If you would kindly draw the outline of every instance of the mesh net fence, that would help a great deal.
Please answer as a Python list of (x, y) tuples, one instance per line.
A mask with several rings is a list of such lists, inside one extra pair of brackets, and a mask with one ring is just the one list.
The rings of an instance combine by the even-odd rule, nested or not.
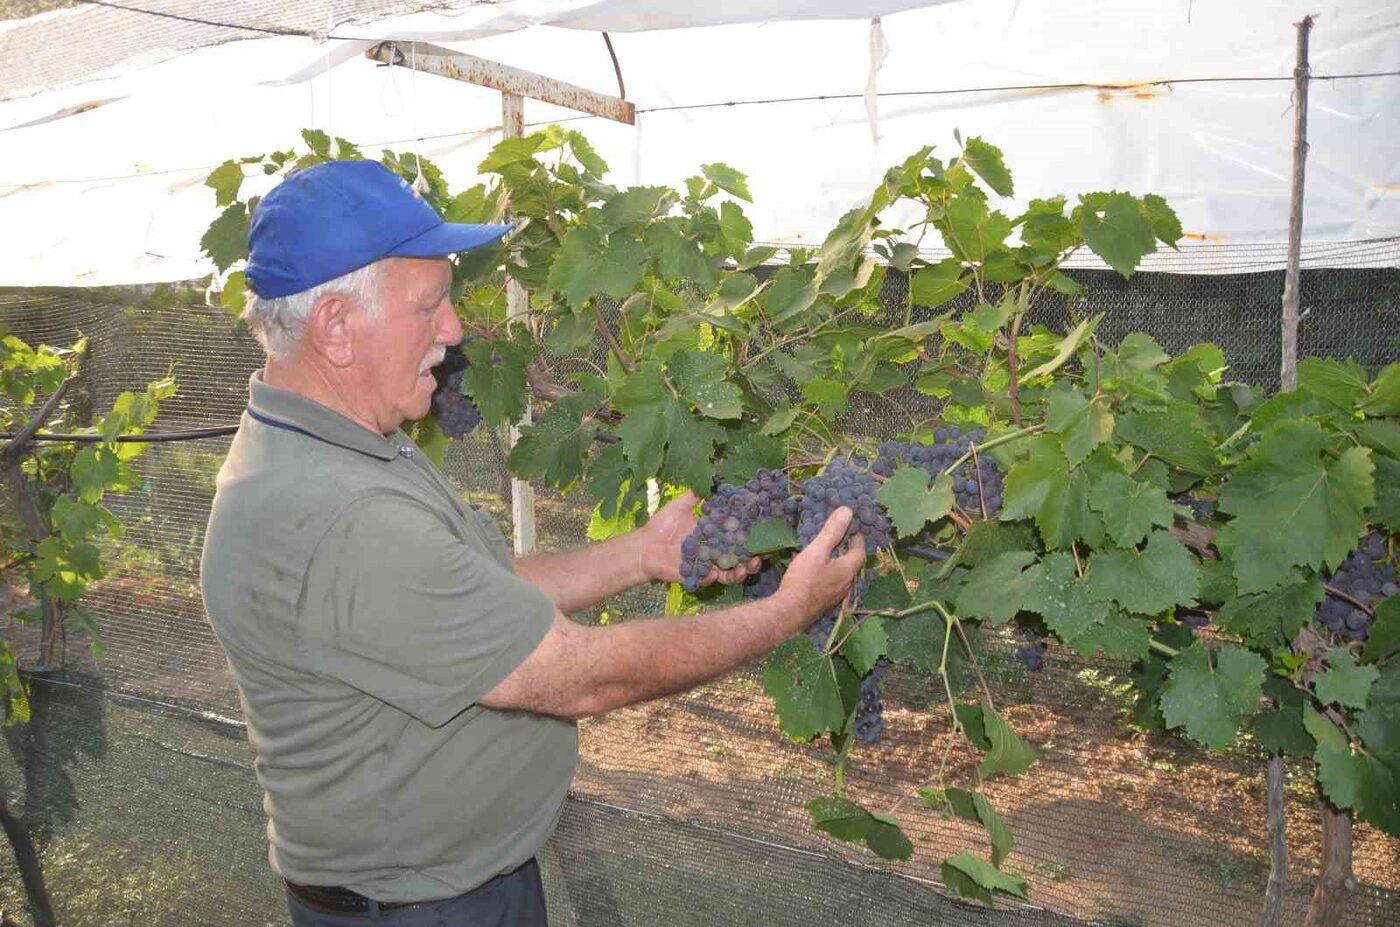
[[(782, 737), (753, 667), (686, 694), (583, 721), (578, 771), (559, 828), (542, 856), (552, 924), (804, 925), (824, 916), (891, 925), (993, 924), (1234, 925), (1255, 921), (1267, 875), (1264, 758), (1248, 741), (1221, 755), (1128, 729), (1127, 665), (1052, 648), (1045, 671), (1031, 674), (1011, 658), (1012, 638), (988, 631), (977, 646), (995, 701), (1041, 757), (1027, 779), (984, 788), (1017, 837), (1009, 869), (1030, 882), (1032, 902), (984, 909), (950, 898), (940, 883), (938, 861), (963, 849), (985, 852), (985, 835), (921, 808), (913, 792), (946, 757), (951, 779), (969, 775), (977, 757), (950, 742), (942, 683), (895, 670), (885, 683), (887, 732), (879, 744), (856, 754), (846, 782), (853, 799), (898, 817), (918, 849), (908, 862), (891, 864), (815, 832), (802, 805), (831, 788), (831, 752)], [(198, 588), (199, 555), (217, 470), (229, 438), (155, 444), (139, 460), (142, 488), (109, 502), (127, 532), (104, 552), (109, 574), (89, 594), (108, 652), (95, 662), (81, 640), (68, 641), (65, 669), (34, 678), (34, 721), (5, 730), (9, 749), (0, 755), (0, 792), (32, 830), (60, 925), (234, 925), (287, 923), (280, 883), (266, 862), (265, 820), (233, 679), (203, 611)], [(96, 409), (174, 368), (180, 392), (161, 409), (161, 431), (236, 422), (261, 354), (237, 320), (191, 301), (187, 291), (157, 287), (135, 292), (0, 290), (0, 328), (34, 343), (68, 344), (79, 331), (88, 338), (79, 398)], [(1260, 249), (1256, 268), (1241, 251), (1198, 246), (1164, 258), (1129, 282), (1091, 265), (1072, 270), (1089, 291), (1081, 310), (1106, 313), (1100, 331), (1111, 341), (1130, 331), (1148, 331), (1173, 352), (1204, 339), (1222, 345), (1238, 379), (1269, 385), (1276, 379), (1281, 251)], [(1302, 353), (1353, 358), (1373, 370), (1397, 358), (1400, 241), (1351, 243), (1310, 259), (1302, 278)], [(1400, 843), (1359, 825), (1354, 836), (1358, 895), (1348, 907), (1347, 924), (1400, 924)], [(449, 449), (445, 469), (464, 497), (508, 526), (511, 512), (503, 436), (481, 429)], [(1291, 874), (1285, 922), (1301, 922), (1321, 854), (1310, 769), (1298, 765), (1287, 776)], [(591, 507), (585, 499), (537, 489), (536, 518), (541, 548), (582, 544)], [(932, 400), (912, 392), (853, 405), (847, 429), (878, 440), (906, 430)], [(639, 588), (577, 618), (592, 622), (660, 613), (664, 590)], [(24, 892), (10, 858), (0, 852), (0, 909), (24, 922)], [(891, 273), (883, 296), (892, 321), (906, 313), (907, 281)], [(27, 661), (37, 652), (34, 627), (11, 621), (8, 632)], [(1046, 305), (1036, 321), (1063, 325), (1065, 308)], [(5, 612), (23, 605), (22, 589), (7, 589)]]

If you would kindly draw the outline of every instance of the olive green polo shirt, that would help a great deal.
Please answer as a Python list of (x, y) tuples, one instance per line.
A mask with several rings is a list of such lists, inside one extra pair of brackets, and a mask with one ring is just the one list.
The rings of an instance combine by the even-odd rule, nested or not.
[(269, 817), (270, 860), (293, 883), (345, 886), (382, 902), (450, 898), (534, 857), (556, 824), (578, 756), (575, 724), (523, 712), (496, 711), (475, 704), (529, 655), (549, 630), (556, 611), (549, 597), (516, 576), (505, 539), (489, 518), (462, 503), (447, 480), (402, 432), (383, 437), (296, 393), (269, 386), (256, 373), (250, 383), (250, 402), (219, 476), (200, 566), (205, 608), (236, 677)]

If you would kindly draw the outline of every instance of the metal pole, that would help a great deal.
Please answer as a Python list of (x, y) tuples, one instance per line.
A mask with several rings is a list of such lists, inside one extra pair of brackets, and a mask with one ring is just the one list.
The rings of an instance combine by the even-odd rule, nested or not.
[[(516, 555), (521, 556), (534, 552), (536, 544), (535, 499), (532, 485), (526, 481), (513, 477), (511, 481), (511, 500), (514, 547)], [(523, 95), (503, 90), (502, 97), (503, 138), (523, 136)], [(529, 299), (526, 289), (507, 271), (507, 306), (509, 319), (524, 319), (528, 314)], [(525, 412), (519, 424), (510, 427), (508, 443), (512, 449), (520, 437), (520, 426), (529, 424), (532, 419), (530, 401), (527, 394)]]
[(1307, 99), (1310, 70), (1308, 60), (1308, 42), (1314, 19), (1309, 14), (1297, 26), (1294, 102), (1294, 140), (1292, 166), (1292, 181), (1286, 273), (1282, 301), (1281, 346), (1281, 390), (1291, 390), (1296, 387), (1299, 310), (1298, 291), (1303, 208), (1305, 164), (1308, 147), (1306, 139), (1307, 115)]

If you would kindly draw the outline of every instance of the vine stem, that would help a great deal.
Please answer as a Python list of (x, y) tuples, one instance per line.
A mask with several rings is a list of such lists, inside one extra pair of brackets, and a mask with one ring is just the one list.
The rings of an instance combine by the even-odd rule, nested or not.
[(8, 443), (0, 448), (0, 459), (18, 456), (29, 441), (51, 416), (63, 397), (77, 380), (77, 376), (69, 376), (56, 388), (29, 422), (11, 437)]
[[(1033, 425), (1017, 429), (982, 443), (979, 448), (983, 451), (1020, 438), (1043, 431), (1044, 425)], [(956, 469), (974, 457), (971, 450), (958, 458), (941, 472), (951, 475)]]
[(945, 609), (940, 603), (935, 603), (945, 622), (956, 629), (966, 651), (988, 705), (995, 709), (994, 701), (969, 640), (958, 618)]
[(1374, 609), (1360, 601), (1348, 593), (1329, 584), (1323, 586), (1328, 593), (1346, 601), (1367, 614), (1374, 617)]
[(635, 370), (634, 366), (624, 353), (616, 337), (606, 323), (596, 299), (590, 299), (589, 303), (596, 320), (596, 328), (608, 343), (615, 356), (621, 365), (629, 374)]
[[(947, 673), (947, 660), (952, 631), (952, 623), (945, 620), (945, 634), (939, 666), (937, 671), (943, 682), (948, 701), (952, 725), (951, 733), (962, 733), (962, 727), (955, 710), (955, 698), (952, 692)], [(935, 602), (934, 604), (942, 613), (943, 609), (940, 604)]]
[(1154, 639), (1149, 639), (1149, 646), (1151, 650), (1154, 650), (1170, 658), (1174, 658), (1180, 655), (1180, 651)]
[(969, 453), (971, 453), (974, 473), (977, 481), (980, 510), (983, 518), (989, 517), (988, 509), (986, 504), (984, 488), (982, 475), (980, 469), (980, 465), (977, 453), (977, 446), (975, 442), (970, 442), (969, 449)]

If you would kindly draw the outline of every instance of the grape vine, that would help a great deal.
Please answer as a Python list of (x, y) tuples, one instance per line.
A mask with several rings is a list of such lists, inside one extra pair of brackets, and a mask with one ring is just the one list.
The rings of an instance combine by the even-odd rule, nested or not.
[[(915, 852), (895, 818), (855, 803), (843, 788), (847, 758), (881, 736), (886, 673), (926, 673), (941, 680), (947, 726), (983, 757), (970, 781), (951, 781), (937, 768), (916, 795), (925, 808), (981, 823), (992, 845), (986, 858), (967, 851), (941, 861), (950, 890), (989, 903), (999, 894), (1026, 898), (1028, 884), (1007, 867), (1012, 842), (981, 788), (991, 777), (1026, 775), (1036, 756), (1005, 719), (980, 676), (973, 639), (1019, 629), (1013, 658), (1037, 671), (1053, 647), (1128, 661), (1140, 727), (1185, 736), (1215, 751), (1248, 736), (1265, 751), (1311, 760), (1326, 799), (1387, 833), (1400, 834), (1400, 748), (1393, 734), (1400, 711), (1400, 598), (1395, 597), (1394, 540), (1400, 524), (1400, 363), (1373, 372), (1348, 361), (1309, 357), (1298, 364), (1298, 389), (1276, 395), (1227, 379), (1228, 360), (1217, 346), (1202, 342), (1173, 357), (1145, 333), (1107, 342), (1064, 260), (1089, 251), (1126, 279), (1159, 245), (1175, 246), (1183, 230), (1162, 197), (1113, 191), (1041, 198), (1008, 215), (1014, 177), (996, 146), (968, 137), (945, 158), (924, 147), (899, 164), (812, 249), (754, 244), (746, 176), (725, 164), (705, 164), (679, 188), (609, 185), (606, 165), (580, 133), (554, 128), (500, 143), (480, 166), (484, 181), (453, 196), (435, 172), (425, 197), (453, 221), (497, 221), (507, 208), (528, 221), (506, 254), (475, 254), (455, 267), (458, 312), (474, 338), (462, 387), (489, 428), (520, 423), (529, 394), (539, 403), (508, 458), (515, 475), (592, 498), (599, 522), (645, 518), (644, 487), (691, 488), (705, 500), (670, 603), (681, 610), (772, 594), (787, 563), (838, 505), (851, 505), (869, 559), (855, 595), (770, 656), (762, 677), (782, 731), (796, 741), (827, 740), (836, 754), (833, 791), (807, 803), (817, 829), (895, 859)], [(206, 237), (206, 248), (228, 279), (222, 301), (237, 311), (241, 164), (229, 161), (208, 180), (225, 212)], [(892, 440), (872, 445), (851, 432), (853, 399), (884, 395), (909, 416)], [(271, 174), (314, 159), (363, 156), (350, 143), (309, 134), (310, 154), (279, 153), (246, 162)], [(761, 573), (728, 590), (701, 585), (705, 576), (754, 554), (765, 559)], [(505, 273), (532, 293), (525, 320), (506, 318)], [(903, 315), (883, 325), (882, 288), (908, 283)], [(1064, 332), (1038, 325), (1039, 306), (1062, 299), (1071, 321)], [(385, 153), (388, 166), (413, 177), (418, 162)], [(921, 219), (903, 230), (886, 221), (894, 207)], [(937, 408), (921, 418), (909, 396)]]

